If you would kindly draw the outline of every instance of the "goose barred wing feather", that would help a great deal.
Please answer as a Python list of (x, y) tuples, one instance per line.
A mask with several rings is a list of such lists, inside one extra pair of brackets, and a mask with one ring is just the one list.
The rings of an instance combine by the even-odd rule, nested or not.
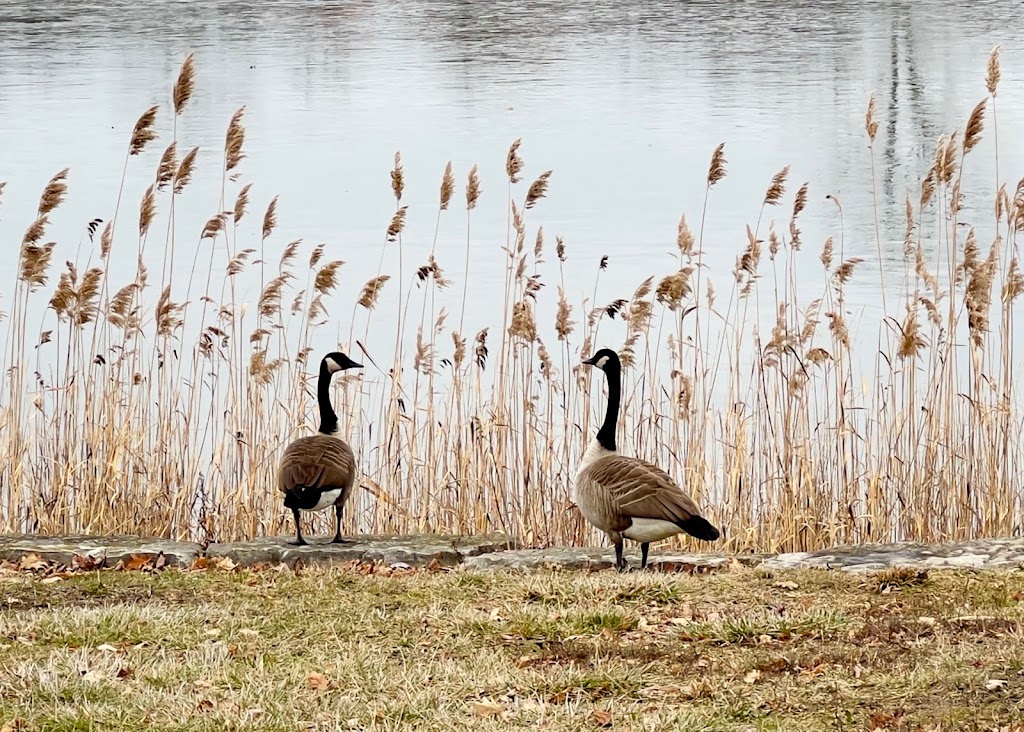
[(344, 441), (333, 437), (317, 435), (297, 439), (288, 446), (282, 458), (278, 473), (278, 488), (283, 493), (310, 488), (321, 490), (336, 488), (348, 489), (353, 485), (355, 474), (355, 461), (353, 451)]
[[(678, 524), (700, 516), (700, 511), (692, 499), (683, 492), (666, 472), (655, 465), (640, 459), (621, 455), (610, 455), (595, 461), (585, 472), (584, 479), (599, 485), (611, 504), (612, 513), (620, 517), (658, 519)], [(630, 524), (626, 519), (625, 526)]]

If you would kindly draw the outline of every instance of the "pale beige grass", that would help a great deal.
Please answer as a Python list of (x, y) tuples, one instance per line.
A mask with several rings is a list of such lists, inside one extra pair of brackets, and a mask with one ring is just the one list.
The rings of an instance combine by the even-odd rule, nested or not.
[(393, 576), (366, 576), (353, 569), (244, 572), (89, 573), (46, 585), (18, 574), (3, 577), (4, 609), (0, 615), (0, 723), (21, 719), (26, 729), (53, 730), (144, 728), (153, 730), (518, 729), (717, 730), (909, 730), (1008, 729), (1024, 715), (1023, 573), (1015, 572), (852, 575), (817, 571), (771, 573), (739, 568), (719, 574), (682, 575), (546, 572), (535, 573), (400, 572)]

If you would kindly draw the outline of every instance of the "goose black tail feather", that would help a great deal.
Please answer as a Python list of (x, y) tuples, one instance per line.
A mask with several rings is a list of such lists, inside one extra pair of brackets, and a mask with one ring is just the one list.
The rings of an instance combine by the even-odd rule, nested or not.
[(676, 524), (688, 534), (698, 539), (711, 542), (720, 538), (720, 531), (703, 517), (695, 516), (683, 521), (681, 521)]

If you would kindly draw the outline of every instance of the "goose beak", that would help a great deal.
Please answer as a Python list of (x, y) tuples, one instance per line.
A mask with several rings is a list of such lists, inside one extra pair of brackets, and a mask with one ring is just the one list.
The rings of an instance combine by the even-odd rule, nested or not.
[(596, 360), (595, 362), (593, 355), (592, 357), (582, 361), (583, 366), (584, 365), (592, 365), (590, 366), (596, 365)]

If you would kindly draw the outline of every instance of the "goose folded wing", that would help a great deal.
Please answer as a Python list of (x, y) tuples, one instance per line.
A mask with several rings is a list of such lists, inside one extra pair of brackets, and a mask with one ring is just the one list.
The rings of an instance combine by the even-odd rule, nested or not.
[(310, 488), (321, 490), (345, 486), (350, 483), (354, 473), (354, 460), (350, 449), (340, 441), (336, 444), (318, 445), (305, 445), (283, 461), (279, 473), (279, 486), (282, 492), (299, 491)]
[(608, 492), (615, 507), (621, 515), (636, 518), (658, 519), (678, 523), (700, 515), (700, 511), (691, 499), (682, 491), (665, 471), (655, 465), (639, 459), (625, 456), (609, 456), (596, 461), (588, 471), (593, 480), (603, 485)]
[(326, 486), (326, 476), (327, 472), (324, 465), (312, 463), (292, 463), (281, 466), (279, 477), (279, 485), (282, 492), (300, 491), (307, 488), (322, 489)]

